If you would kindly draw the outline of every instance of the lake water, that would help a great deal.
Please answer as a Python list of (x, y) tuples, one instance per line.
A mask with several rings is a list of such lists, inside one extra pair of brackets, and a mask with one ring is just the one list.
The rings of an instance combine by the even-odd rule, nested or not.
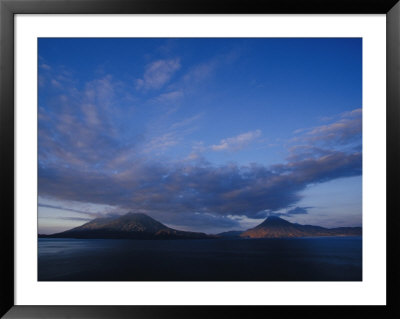
[(362, 237), (322, 237), (319, 238), (269, 239), (152, 240), (66, 239), (56, 239), (40, 238), (38, 242), (38, 281), (45, 281), (358, 281), (362, 280)]

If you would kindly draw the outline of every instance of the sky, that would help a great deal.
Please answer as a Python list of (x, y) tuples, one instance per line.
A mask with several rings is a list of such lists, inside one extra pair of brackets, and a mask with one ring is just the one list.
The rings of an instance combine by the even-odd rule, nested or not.
[(59, 232), (81, 225), (95, 218), (120, 215), (130, 212), (145, 213), (168, 226), (178, 229), (211, 233), (233, 230), (243, 230), (256, 226), (269, 216), (276, 215), (293, 222), (331, 227), (362, 225), (362, 40), (358, 38), (76, 38), (38, 38), (38, 232), (44, 234)]

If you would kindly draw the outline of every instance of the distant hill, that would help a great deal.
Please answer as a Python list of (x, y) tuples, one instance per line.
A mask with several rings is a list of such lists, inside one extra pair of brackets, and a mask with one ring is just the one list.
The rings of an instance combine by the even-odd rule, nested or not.
[(134, 213), (129, 213), (119, 217), (101, 218), (95, 219), (81, 226), (63, 232), (50, 235), (39, 235), (39, 237), (46, 238), (84, 238), (111, 239), (109, 238), (120, 239), (195, 239), (214, 238), (214, 236), (210, 236), (203, 233), (181, 231), (170, 228), (157, 221), (146, 214)]
[(240, 237), (240, 235), (244, 232), (242, 231), (238, 231), (232, 230), (234, 231), (229, 231), (220, 233), (216, 235), (217, 237), (228, 238), (236, 237)]
[(349, 227), (331, 228), (331, 229), (318, 226), (308, 225), (302, 225), (295, 223), (291, 223), (281, 218), (274, 216), (270, 216), (263, 222), (257, 226), (241, 233), (239, 237), (246, 238), (277, 238), (300, 237), (334, 236), (358, 236), (362, 235), (362, 227)]

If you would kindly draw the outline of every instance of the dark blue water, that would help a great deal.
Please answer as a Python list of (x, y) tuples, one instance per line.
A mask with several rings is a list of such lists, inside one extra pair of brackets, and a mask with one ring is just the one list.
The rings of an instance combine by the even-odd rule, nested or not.
[(362, 237), (323, 237), (321, 238), (272, 239), (167, 240), (54, 239), (39, 238), (38, 246), (38, 281), (45, 281), (358, 281), (362, 280)]

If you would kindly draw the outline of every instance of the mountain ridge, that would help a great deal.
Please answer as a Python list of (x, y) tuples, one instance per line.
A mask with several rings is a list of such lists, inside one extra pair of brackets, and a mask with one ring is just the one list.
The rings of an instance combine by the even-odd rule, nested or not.
[(97, 218), (82, 225), (63, 232), (47, 235), (38, 234), (39, 238), (51, 238), (114, 239), (200, 239), (223, 238), (281, 238), (304, 237), (329, 236), (362, 236), (362, 227), (348, 227), (326, 228), (320, 226), (308, 225), (303, 225), (291, 222), (276, 216), (270, 216), (258, 225), (250, 229), (243, 231), (230, 231), (224, 232), (214, 235), (209, 235), (204, 233), (184, 231), (174, 229), (167, 226), (147, 215), (142, 213), (133, 213), (131, 212), (121, 216)]

